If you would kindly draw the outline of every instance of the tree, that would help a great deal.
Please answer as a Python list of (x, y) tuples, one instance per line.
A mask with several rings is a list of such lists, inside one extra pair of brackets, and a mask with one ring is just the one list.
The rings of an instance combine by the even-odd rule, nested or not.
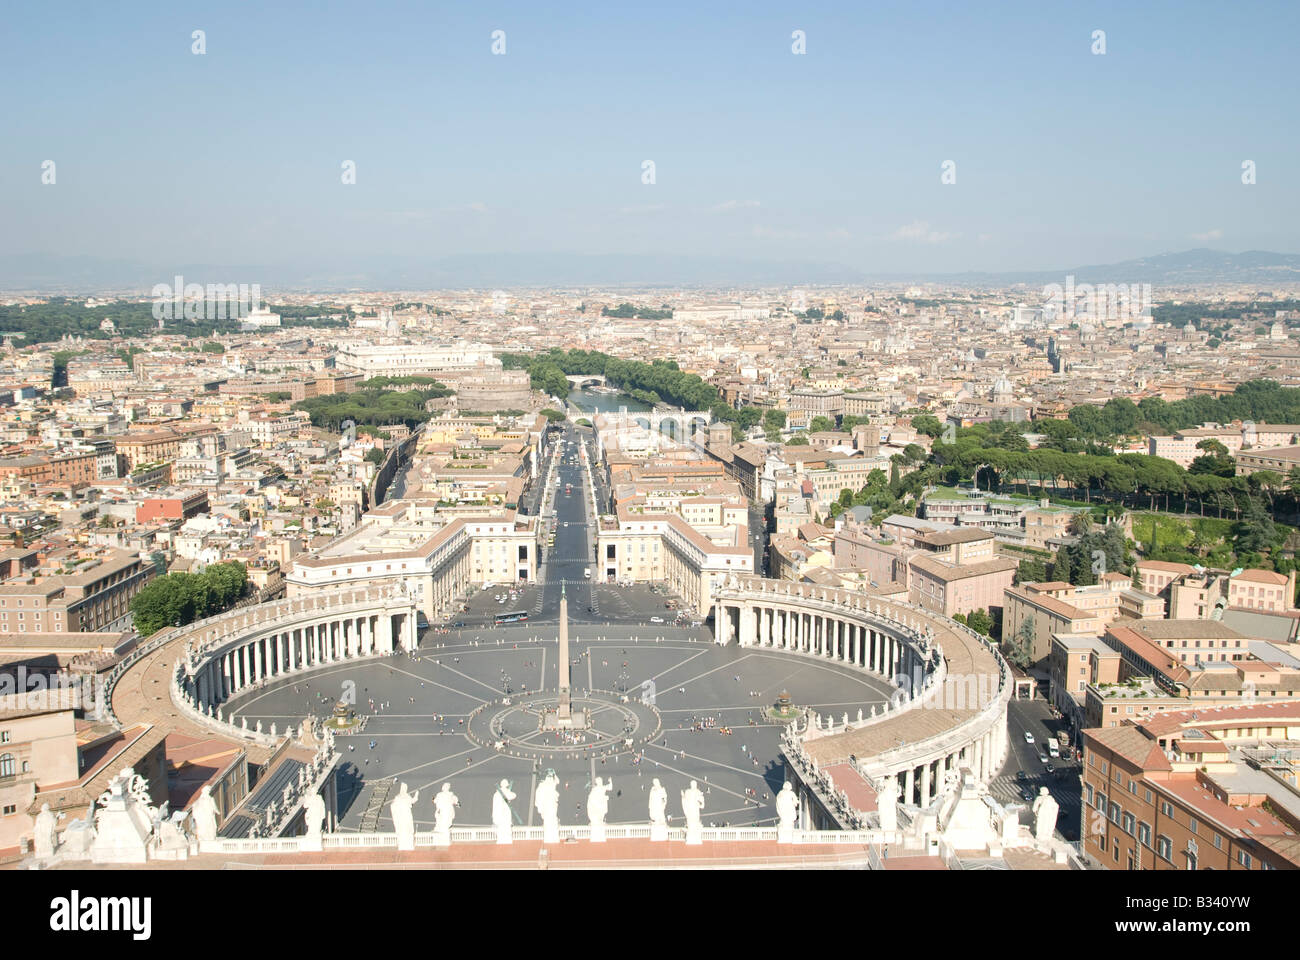
[(775, 409), (771, 409), (764, 412), (763, 417), (763, 425), (766, 430), (771, 431), (778, 431), (786, 427), (787, 419), (785, 411)]
[(930, 414), (920, 414), (912, 418), (911, 425), (919, 433), (925, 434), (937, 440), (942, 436), (944, 428), (942, 422), (936, 417)]
[(1007, 658), (1012, 664), (1021, 669), (1027, 668), (1032, 661), (1033, 653), (1033, 644), (1035, 632), (1034, 615), (1030, 614), (1023, 622), (1007, 646), (1006, 654)]
[(1017, 570), (1017, 583), (1035, 583), (1047, 581), (1047, 568), (1044, 560), (1036, 558), (1028, 558), (1020, 561)]
[(1234, 548), (1239, 555), (1245, 553), (1261, 553), (1271, 550), (1279, 539), (1276, 524), (1260, 502), (1255, 499), (1249, 499), (1241, 521), (1234, 526)]
[(994, 622), (992, 616), (986, 612), (982, 607), (968, 615), (967, 619), (967, 623), (969, 627), (984, 636), (989, 636)]
[(166, 627), (187, 624), (195, 620), (214, 615), (228, 609), (242, 596), (247, 583), (247, 571), (242, 563), (232, 561), (209, 566), (202, 574), (174, 573), (157, 577), (142, 588), (131, 601), (130, 608), (136, 630), (143, 636), (148, 636)]
[(365, 454), (364, 459), (368, 462), (377, 465), (381, 464), (385, 460), (385, 455), (384, 451), (377, 447), (373, 447)]

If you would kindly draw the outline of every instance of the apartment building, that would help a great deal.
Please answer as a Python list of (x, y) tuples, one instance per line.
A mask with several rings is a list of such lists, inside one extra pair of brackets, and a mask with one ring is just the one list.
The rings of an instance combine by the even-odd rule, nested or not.
[(1243, 450), (1236, 454), (1236, 466), (1235, 471), (1237, 476), (1247, 476), (1262, 471), (1271, 471), (1286, 476), (1293, 467), (1300, 466), (1300, 444), (1277, 447)]
[(959, 529), (926, 534), (917, 538), (916, 544), (922, 552), (910, 559), (909, 599), (934, 613), (949, 617), (959, 613), (967, 614), (978, 609), (992, 611), (1002, 605), (1005, 591), (1012, 584), (1018, 564), (1014, 559), (994, 556), (994, 536), (984, 531)]
[(18, 704), (24, 697), (0, 698), (0, 853), (17, 848), (23, 839), (30, 839), (34, 825), (33, 803), (40, 785), (76, 781), (80, 774), (78, 759), (75, 713), (71, 707), (55, 710)]
[(287, 596), (292, 597), (320, 590), (401, 583), (419, 600), (421, 608), (430, 620), (450, 611), (454, 603), (471, 589), (490, 583), (535, 581), (539, 554), (537, 517), (517, 517), (513, 511), (501, 510), (495, 516), (459, 517), (449, 520), (430, 503), (421, 515), (412, 503), (399, 502), (365, 515), (357, 526), (311, 554), (294, 556), (285, 579)]
[(747, 524), (711, 530), (709, 536), (692, 526), (676, 513), (634, 513), (621, 506), (614, 516), (602, 518), (597, 535), (597, 572), (606, 580), (641, 582), (665, 582), (697, 611), (708, 612), (714, 587), (730, 575), (754, 573), (754, 553), (748, 542)]
[(1081, 831), (1085, 855), (1093, 867), (1129, 870), (1265, 870), (1300, 868), (1300, 793), (1296, 791), (1294, 759), (1300, 736), (1300, 704), (1289, 702), (1163, 713), (1143, 721), (1083, 731), (1083, 798)]
[(94, 552), (83, 552), (47, 559), (37, 567), (24, 569), (0, 583), (0, 634), (102, 632), (130, 629), (130, 601), (155, 574), (155, 566), (128, 552), (109, 548)]

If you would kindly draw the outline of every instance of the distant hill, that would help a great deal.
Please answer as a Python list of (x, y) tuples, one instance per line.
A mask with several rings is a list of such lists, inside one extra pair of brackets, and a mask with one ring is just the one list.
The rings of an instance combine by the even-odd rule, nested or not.
[(1248, 251), (1237, 254), (1202, 248), (1175, 253), (1169, 253), (1110, 264), (1081, 266), (1052, 271), (948, 274), (930, 277), (930, 281), (995, 286), (1007, 286), (1018, 283), (1036, 284), (1060, 283), (1066, 275), (1072, 275), (1078, 283), (1149, 283), (1155, 286), (1184, 286), (1219, 283), (1254, 284), (1269, 287), (1281, 284), (1300, 283), (1300, 255), (1259, 251)]
[(171, 283), (173, 276), (180, 273), (187, 283), (260, 283), (265, 290), (331, 292), (370, 290), (599, 286), (755, 287), (779, 285), (861, 283), (866, 276), (841, 264), (809, 261), (768, 261), (717, 257), (510, 253), (497, 255), (466, 254), (430, 259), (362, 257), (343, 263), (323, 263), (309, 267), (283, 265), (237, 266), (208, 264), (150, 265), (135, 261), (39, 255), (0, 257), (0, 290), (88, 294), (103, 291), (148, 290), (156, 283)]
[(1071, 274), (1078, 283), (1149, 283), (1156, 287), (1227, 283), (1269, 287), (1300, 282), (1300, 255), (1257, 251), (1236, 254), (1202, 248), (1109, 264), (1082, 266), (1049, 271), (938, 273), (871, 273), (836, 263), (670, 255), (574, 254), (465, 254), (435, 258), (362, 257), (308, 267), (289, 265), (146, 264), (138, 261), (32, 254), (0, 257), (0, 290), (53, 293), (143, 292), (180, 274), (190, 283), (260, 283), (266, 291), (308, 291), (324, 293), (368, 290), (500, 288), (523, 287), (694, 287), (699, 288), (858, 284), (868, 282), (927, 282), (963, 286), (1001, 287), (1058, 283)]

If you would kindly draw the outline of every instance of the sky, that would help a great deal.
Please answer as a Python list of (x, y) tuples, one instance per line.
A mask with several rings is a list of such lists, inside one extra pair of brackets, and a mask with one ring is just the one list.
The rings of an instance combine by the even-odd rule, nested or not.
[[(748, 3), (154, 3), (10, 4), (0, 29), (0, 256), (34, 253), (171, 263), (295, 263), (502, 253), (672, 255), (835, 262), (862, 272), (1044, 270), (1203, 247), (1300, 253), (1300, 132), (1294, 50), (1300, 5), (1292, 2)], [(505, 54), (493, 54), (493, 31), (504, 31)], [(1254, 162), (1256, 183), (1241, 183), (1245, 161)], [(193, 53), (195, 30), (204, 30), (205, 54)], [(793, 53), (794, 31), (803, 31), (806, 54)], [(1105, 31), (1105, 54), (1093, 53), (1097, 30)], [(355, 163), (355, 184), (341, 182), (348, 161)], [(46, 161), (54, 161), (54, 184), (42, 183)], [(948, 160), (956, 182), (940, 182)]]

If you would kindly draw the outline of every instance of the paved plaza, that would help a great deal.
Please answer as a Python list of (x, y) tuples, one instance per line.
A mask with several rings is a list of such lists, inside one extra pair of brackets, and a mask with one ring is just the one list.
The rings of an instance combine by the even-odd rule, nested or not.
[(591, 690), (615, 705), (625, 696), (637, 703), (653, 690), (653, 718), (644, 720), (629, 751), (618, 733), (598, 743), (599, 728), (589, 733), (591, 750), (574, 750), (551, 734), (530, 736), (525, 756), (509, 756), (466, 731), (483, 703), (517, 702), (542, 689), (554, 690), (558, 674), (555, 624), (527, 623), (518, 626), (426, 634), (419, 653), (327, 667), (256, 690), (232, 702), (233, 717), (282, 728), (309, 715), (328, 717), (338, 699), (354, 699), (356, 713), (369, 717), (363, 731), (336, 739), (342, 754), (340, 830), (391, 830), (386, 800), (399, 781), (421, 794), (415, 809), (416, 829), (432, 829), (434, 793), (448, 780), (460, 800), (457, 825), (489, 825), (492, 793), (501, 778), (510, 780), (518, 797), (512, 805), (521, 825), (541, 824), (531, 802), (534, 785), (549, 767), (561, 779), (561, 825), (586, 824), (585, 799), (593, 776), (613, 777), (608, 822), (645, 822), (651, 780), (657, 776), (668, 790), (670, 823), (682, 825), (679, 795), (693, 778), (706, 793), (704, 824), (738, 826), (775, 823), (774, 797), (781, 787), (780, 724), (764, 722), (761, 710), (787, 690), (795, 703), (839, 718), (887, 701), (889, 689), (881, 679), (831, 662), (758, 648), (722, 647), (670, 627), (575, 626), (570, 639), (572, 680), (575, 697)]

